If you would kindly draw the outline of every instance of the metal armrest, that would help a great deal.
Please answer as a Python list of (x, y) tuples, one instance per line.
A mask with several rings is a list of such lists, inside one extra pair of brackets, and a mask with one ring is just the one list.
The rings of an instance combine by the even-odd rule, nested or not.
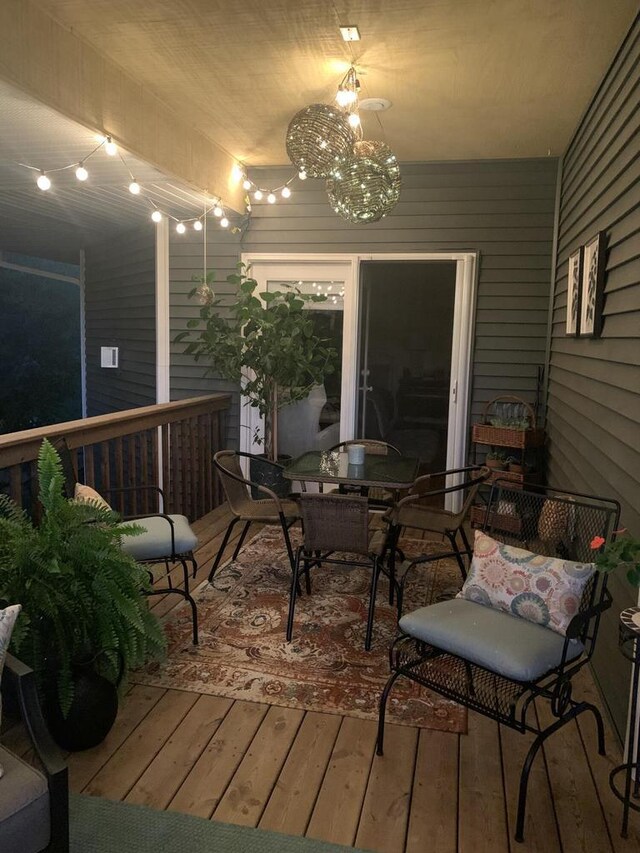
[(21, 714), (34, 747), (48, 780), (50, 809), (51, 843), (47, 849), (53, 851), (67, 851), (69, 847), (68, 794), (68, 772), (62, 753), (51, 737), (43, 717), (36, 689), (35, 675), (32, 669), (10, 654), (7, 654), (3, 675), (3, 683), (16, 695)]
[(567, 639), (575, 639), (579, 638), (590, 621), (594, 618), (598, 617), (604, 612), (612, 606), (612, 594), (605, 587), (601, 600), (597, 603), (577, 614), (572, 618), (567, 628), (566, 635)]
[(418, 503), (424, 499), (460, 491), (469, 488), (476, 488), (484, 482), (490, 477), (491, 473), (488, 469), (483, 470), (483, 466), (472, 465), (460, 468), (447, 470), (431, 474), (427, 474), (417, 478), (414, 482), (411, 488), (414, 489), (417, 484), (424, 483), (435, 478), (459, 474), (469, 474), (472, 472), (478, 472), (478, 476), (471, 479), (466, 479), (461, 483), (452, 486), (435, 489), (420, 493), (413, 492), (400, 499), (396, 505), (396, 511), (407, 505), (413, 503)]

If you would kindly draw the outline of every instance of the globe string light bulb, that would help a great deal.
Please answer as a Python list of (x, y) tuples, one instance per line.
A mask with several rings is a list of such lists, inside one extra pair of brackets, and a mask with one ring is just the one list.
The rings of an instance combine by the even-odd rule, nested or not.
[(141, 188), (137, 181), (134, 178), (129, 185), (128, 189), (132, 194), (136, 195), (140, 194)]
[(151, 218), (153, 222), (158, 223), (162, 221), (162, 215), (160, 211), (158, 210), (154, 210), (151, 215)]
[(195, 231), (200, 231), (203, 229), (203, 225), (201, 221), (201, 220), (198, 219), (193, 222), (193, 227)]
[(341, 86), (338, 90), (336, 97), (336, 101), (340, 107), (345, 108), (349, 106), (354, 103), (357, 97), (356, 92)]
[(270, 204), (274, 204), (276, 201), (276, 197), (274, 193), (269, 193), (267, 200)]
[(216, 205), (213, 210), (214, 216), (218, 217), (219, 218), (223, 215), (223, 211), (222, 208), (218, 205)]
[(226, 228), (229, 226), (229, 220), (225, 217), (223, 217), (220, 222), (221, 227)]
[(291, 191), (288, 186), (286, 186), (282, 188), (281, 194), (283, 198), (289, 198), (291, 195)]
[(40, 190), (45, 191), (49, 190), (51, 186), (51, 181), (43, 170), (38, 177), (36, 182), (37, 186)]
[(115, 156), (117, 153), (117, 145), (113, 141), (111, 136), (107, 136), (104, 144), (105, 152), (110, 156)]
[(85, 167), (83, 162), (80, 162), (77, 167), (75, 173), (76, 178), (80, 181), (83, 182), (87, 180), (89, 173)]
[(256, 201), (260, 201), (263, 197), (263, 192), (259, 189), (257, 189), (254, 194), (254, 197)]
[(305, 170), (303, 169), (304, 170), (300, 170), (298, 174), (298, 178), (303, 181), (307, 179), (307, 174)]
[(183, 222), (178, 222), (177, 226), (176, 224), (176, 229), (177, 233), (182, 234), (184, 234), (186, 230), (186, 227)]
[(360, 127), (360, 119), (358, 113), (350, 113), (348, 117), (348, 121), (350, 126), (354, 129)]
[(250, 190), (252, 186), (252, 182), (248, 179), (243, 180), (243, 188), (246, 190)]

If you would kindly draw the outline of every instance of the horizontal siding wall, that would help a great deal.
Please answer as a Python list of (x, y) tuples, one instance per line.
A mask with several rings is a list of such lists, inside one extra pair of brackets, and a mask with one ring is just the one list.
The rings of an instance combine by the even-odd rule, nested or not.
[[(184, 354), (186, 343), (173, 344), (176, 334), (185, 330), (187, 321), (198, 315), (199, 304), (196, 298), (189, 299), (188, 294), (196, 284), (193, 276), (202, 276), (205, 264), (203, 232), (188, 231), (183, 235), (176, 235), (172, 229), (170, 233), (170, 314), (171, 346), (170, 389), (172, 401), (217, 392), (232, 392), (232, 406), (227, 418), (228, 432), (227, 438), (228, 446), (237, 447), (239, 440), (239, 401), (238, 384), (229, 382), (216, 377), (215, 373), (207, 373), (207, 363), (203, 361), (195, 362), (192, 356)], [(226, 276), (237, 271), (236, 266), (240, 259), (240, 240), (239, 235), (222, 230), (212, 218), (208, 224), (206, 262), (206, 270), (215, 272), (216, 278), (213, 287), (216, 296), (222, 300), (222, 315), (235, 298), (235, 288), (226, 281)]]
[[(623, 506), (622, 522), (636, 535), (640, 535), (640, 73), (640, 25), (637, 20), (579, 127), (563, 160), (548, 394), (549, 479), (582, 491), (616, 497)], [(601, 230), (607, 235), (605, 302), (603, 332), (599, 340), (573, 338), (565, 336), (568, 257)], [(594, 664), (596, 674), (620, 732), (625, 727), (628, 693), (628, 671), (617, 649), (617, 623), (620, 610), (636, 602), (637, 595), (622, 576), (610, 580), (615, 604), (606, 616)]]
[[(92, 416), (156, 403), (155, 284), (155, 227), (150, 225), (87, 247), (85, 257), (86, 348), (87, 370), (87, 415)], [(119, 346), (119, 368), (100, 368), (100, 346)]]
[[(291, 199), (273, 205), (254, 201), (251, 220), (242, 243), (242, 251), (293, 253), (403, 253), (469, 250), (480, 252), (472, 402), (472, 418), (478, 418), (485, 403), (497, 394), (514, 393), (534, 402), (538, 368), (544, 364), (547, 326), (557, 168), (557, 160), (550, 159), (410, 164), (401, 165), (403, 184), (399, 203), (389, 216), (376, 223), (354, 226), (338, 216), (330, 206), (321, 180), (293, 181)], [(251, 170), (251, 178), (264, 187), (275, 187), (291, 177), (291, 168)]]

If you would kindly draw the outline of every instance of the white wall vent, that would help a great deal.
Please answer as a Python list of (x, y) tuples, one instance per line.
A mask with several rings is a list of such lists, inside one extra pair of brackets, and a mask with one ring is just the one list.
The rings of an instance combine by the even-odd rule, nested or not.
[(118, 368), (119, 347), (101, 347), (101, 368)]

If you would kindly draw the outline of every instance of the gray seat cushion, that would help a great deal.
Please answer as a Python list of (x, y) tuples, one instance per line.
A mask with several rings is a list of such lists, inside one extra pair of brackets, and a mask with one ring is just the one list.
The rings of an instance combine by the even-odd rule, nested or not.
[[(418, 609), (403, 616), (398, 624), (404, 633), (435, 646), (510, 679), (523, 682), (537, 679), (560, 663), (565, 638), (554, 631), (516, 616), (464, 599), (454, 599)], [(570, 660), (577, 657), (584, 651), (580, 641), (570, 641), (568, 655)]]
[[(163, 517), (151, 516), (124, 523), (131, 525), (138, 525), (145, 528), (145, 532), (139, 535), (124, 537), (122, 541), (122, 549), (139, 562), (160, 559), (171, 556), (171, 528), (169, 522)], [(196, 546), (198, 541), (196, 536), (192, 530), (186, 517), (182, 515), (169, 515), (174, 523), (175, 551), (177, 555), (190, 553)]]
[(20, 851), (20, 853), (35, 853), (42, 850), (48, 845), (50, 838), (50, 818), (48, 785), (45, 777), (38, 771), (4, 748), (0, 746), (0, 763), (4, 769), (4, 774), (0, 781), (0, 851)]

